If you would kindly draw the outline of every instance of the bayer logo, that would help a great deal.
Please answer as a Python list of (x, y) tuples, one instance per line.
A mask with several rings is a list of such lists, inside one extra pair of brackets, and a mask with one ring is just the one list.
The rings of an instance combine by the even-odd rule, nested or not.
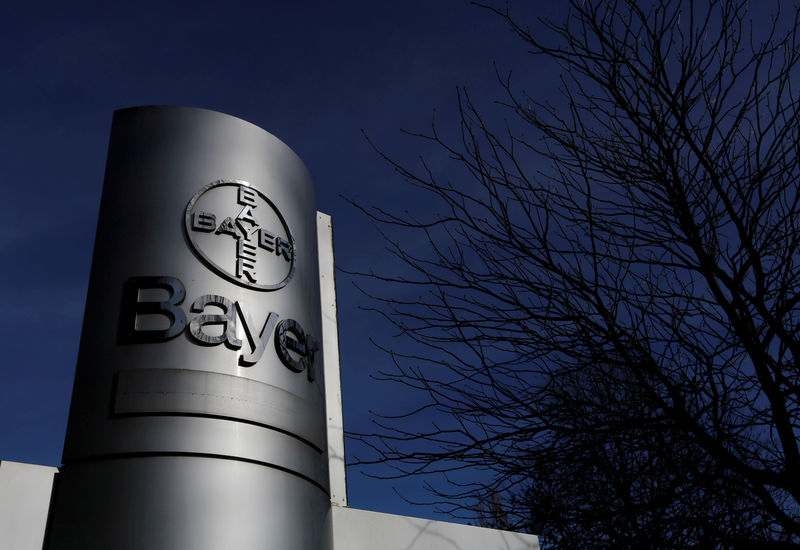
[(186, 208), (184, 224), (187, 237), (197, 255), (213, 270), (230, 281), (255, 290), (277, 290), (286, 285), (294, 273), (296, 256), (295, 245), (291, 232), (284, 218), (268, 197), (245, 181), (237, 180), (219, 180), (205, 186), (192, 197)]

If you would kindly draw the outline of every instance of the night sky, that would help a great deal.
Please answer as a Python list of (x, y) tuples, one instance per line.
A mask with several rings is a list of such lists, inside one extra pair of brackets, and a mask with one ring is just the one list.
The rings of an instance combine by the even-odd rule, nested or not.
[[(425, 206), (413, 202), (403, 182), (368, 144), (361, 131), (392, 156), (406, 163), (415, 163), (423, 144), (402, 134), (400, 130), (425, 131), (433, 119), (452, 132), (457, 87), (466, 86), (475, 102), (493, 110), (492, 101), (502, 98), (493, 63), (503, 70), (514, 68), (522, 79), (542, 91), (557, 84), (555, 75), (549, 80), (502, 20), (462, 0), (441, 0), (428, 2), (327, 2), (61, 3), (15, 3), (0, 10), (0, 157), (2, 164), (0, 276), (4, 295), (0, 327), (3, 349), (0, 370), (0, 459), (51, 465), (60, 463), (101, 191), (112, 112), (123, 107), (156, 104), (188, 105), (224, 112), (252, 122), (279, 137), (303, 159), (313, 175), (317, 191), (317, 209), (333, 216), (337, 265), (343, 270), (392, 270), (392, 261), (369, 221), (345, 199), (401, 211), (408, 206), (423, 214)], [(414, 398), (369, 378), (389, 361), (369, 340), (392, 343), (392, 332), (378, 316), (360, 308), (371, 303), (354, 288), (352, 275), (337, 273), (345, 427), (352, 431), (370, 431), (371, 409), (389, 412), (412, 402)], [(366, 478), (356, 466), (348, 471), (350, 506), (439, 519), (434, 509), (407, 505), (393, 489), (410, 498), (420, 498), (422, 480), (380, 481)], [(426, 159), (436, 167), (446, 161), (434, 154)], [(526, 18), (546, 14), (529, 5)]]

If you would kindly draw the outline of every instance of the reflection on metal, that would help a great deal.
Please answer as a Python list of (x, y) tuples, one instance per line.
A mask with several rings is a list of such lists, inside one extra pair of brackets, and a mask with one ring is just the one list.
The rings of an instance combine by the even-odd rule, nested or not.
[(325, 544), (324, 522), (330, 504), (327, 454), (324, 377), (314, 364), (325, 360), (316, 343), (321, 327), (315, 200), (311, 177), (300, 159), (283, 143), (257, 126), (224, 114), (184, 107), (141, 107), (118, 111), (114, 114), (102, 200), (62, 467), (52, 508), (48, 550), (99, 549), (198, 550), (279, 548), (283, 550), (316, 550)]
[(317, 342), (305, 334), (301, 326), (295, 321), (291, 319), (280, 321), (275, 333), (276, 349), (281, 360), (286, 367), (295, 372), (301, 372), (307, 368), (309, 380), (314, 380), (314, 356), (319, 349)]
[[(200, 258), (219, 274), (231, 281), (256, 290), (276, 290), (286, 286), (295, 270), (295, 244), (287, 222), (274, 204), (265, 194), (251, 186), (250, 182), (239, 180), (219, 180), (206, 185), (191, 198), (185, 211), (184, 220), (186, 234), (193, 248)], [(211, 246), (215, 237), (233, 239), (228, 249)]]
[(119, 372), (113, 410), (116, 415), (146, 414), (163, 415), (202, 415), (231, 418), (274, 428), (296, 436), (321, 451), (325, 441), (325, 428), (324, 419), (315, 414), (314, 406), (279, 388), (242, 377), (184, 369), (127, 369)]
[[(187, 324), (187, 316), (179, 306), (183, 301), (186, 293), (183, 283), (175, 277), (161, 276), (157, 277), (132, 277), (124, 284), (120, 318), (120, 343), (154, 343), (163, 342), (179, 335)], [(188, 311), (198, 314), (189, 321), (187, 334), (192, 341), (205, 346), (216, 346), (223, 343), (233, 351), (243, 348), (245, 338), (250, 353), (239, 355), (239, 366), (247, 367), (255, 365), (262, 357), (273, 330), (278, 322), (279, 314), (269, 311), (261, 330), (257, 332), (257, 326), (246, 304), (215, 294), (206, 294), (193, 301)], [(308, 380), (312, 382), (316, 379), (315, 371), (316, 367), (315, 361), (319, 347), (317, 340), (306, 332), (295, 319), (285, 319), (276, 326), (274, 341), (277, 355), (283, 365), (292, 371), (298, 373), (306, 370)], [(167, 291), (167, 300), (145, 300), (142, 295), (154, 290)]]
[[(123, 285), (122, 309), (120, 315), (120, 337), (121, 343), (140, 343), (166, 341), (179, 335), (184, 329), (186, 325), (186, 317), (183, 311), (177, 306), (182, 303), (185, 298), (185, 289), (182, 283), (174, 277), (162, 276), (154, 277), (131, 277)], [(140, 293), (147, 289), (159, 289), (167, 291), (168, 295), (167, 300), (155, 301), (140, 301)], [(164, 317), (169, 321), (166, 328), (158, 329), (142, 326), (148, 317), (152, 322), (154, 317)]]
[(249, 312), (243, 303), (236, 302), (237, 311), (242, 320), (242, 327), (252, 351), (250, 354), (240, 356), (239, 363), (243, 366), (251, 366), (258, 362), (263, 354), (267, 344), (270, 340), (269, 336), (277, 322), (278, 316), (275, 312), (270, 312), (260, 332), (257, 335), (254, 330), (256, 326)]
[[(216, 295), (205, 295), (196, 299), (191, 306), (191, 312), (204, 312), (208, 305), (215, 306), (222, 310), (222, 314), (208, 314), (204, 313), (193, 318), (189, 325), (189, 334), (200, 343), (208, 345), (214, 345), (225, 343), (236, 350), (242, 346), (242, 340), (236, 337), (236, 307), (233, 302), (222, 296)], [(203, 326), (221, 326), (221, 333), (213, 336), (204, 331)]]
[[(539, 544), (534, 536), (347, 509), (331, 218), (315, 212), (312, 181), (301, 161), (280, 141), (253, 125), (220, 113), (181, 107), (143, 107), (115, 112), (63, 463), (50, 500), (53, 469), (9, 469), (7, 461), (0, 463), (0, 548), (39, 550), (47, 517), (44, 550), (217, 550), (224, 547), (239, 550), (442, 550), (536, 550)], [(239, 174), (244, 180), (218, 180), (196, 192), (197, 182), (213, 181), (220, 174)]]

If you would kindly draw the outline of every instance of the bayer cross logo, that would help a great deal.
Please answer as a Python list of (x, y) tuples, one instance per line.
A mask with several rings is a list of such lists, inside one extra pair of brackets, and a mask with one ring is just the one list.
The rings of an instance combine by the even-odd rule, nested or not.
[(246, 287), (258, 290), (279, 290), (288, 283), (294, 271), (295, 253), (294, 242), (289, 227), (280, 212), (268, 197), (243, 180), (219, 180), (205, 186), (192, 197), (185, 210), (185, 228), (188, 239), (198, 256), (217, 273), (229, 280)]

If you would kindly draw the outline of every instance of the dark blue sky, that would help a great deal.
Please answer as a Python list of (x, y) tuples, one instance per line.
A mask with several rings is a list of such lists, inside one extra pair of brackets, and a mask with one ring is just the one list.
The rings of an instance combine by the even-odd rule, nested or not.
[[(98, 210), (112, 111), (123, 107), (152, 104), (177, 104), (208, 108), (241, 117), (273, 133), (295, 150), (309, 167), (316, 181), (318, 209), (333, 216), (338, 266), (351, 270), (392, 268), (379, 237), (366, 219), (339, 195), (370, 205), (401, 208), (408, 199), (402, 182), (365, 142), (361, 130), (394, 156), (413, 162), (420, 150), (417, 142), (401, 135), (399, 129), (426, 130), (434, 113), (443, 127), (455, 120), (455, 88), (466, 85), (477, 102), (488, 105), (501, 95), (494, 76), (493, 60), (551, 87), (555, 79), (544, 79), (502, 21), (462, 0), (441, 0), (428, 2), (264, 2), (120, 3), (114, 2), (16, 3), (0, 12), (0, 137), (1, 181), (0, 283), (4, 293), (0, 329), (3, 345), (0, 370), (0, 459), (55, 465), (60, 462)], [(413, 398), (368, 378), (388, 361), (368, 340), (390, 338), (390, 332), (375, 315), (358, 308), (369, 303), (353, 288), (350, 276), (337, 274), (345, 422), (349, 430), (369, 430), (370, 409), (388, 410)], [(410, 507), (393, 493), (393, 486), (412, 498), (419, 497), (421, 480), (383, 482), (367, 479), (355, 468), (349, 471), (350, 505), (381, 511), (435, 517), (431, 509)]]

